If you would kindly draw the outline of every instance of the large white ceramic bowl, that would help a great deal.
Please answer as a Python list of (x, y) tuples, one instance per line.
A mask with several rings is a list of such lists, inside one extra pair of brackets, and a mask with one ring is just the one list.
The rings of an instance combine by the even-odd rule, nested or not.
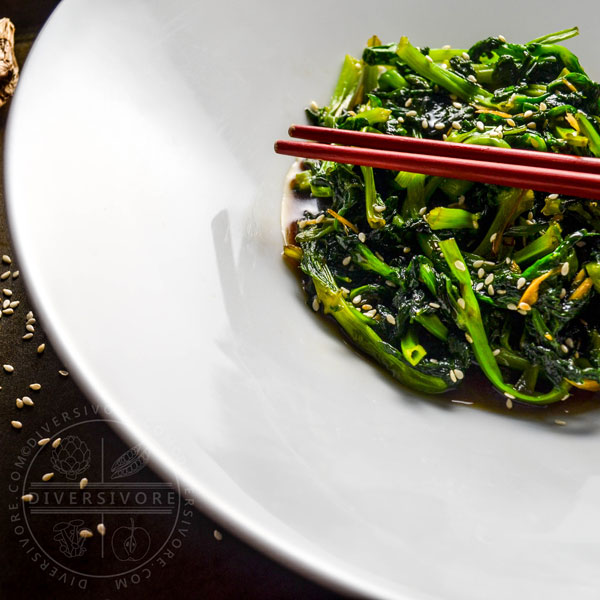
[(431, 402), (403, 389), (346, 346), (310, 312), (294, 277), (281, 261), (280, 201), (289, 159), (272, 154), (272, 146), (312, 99), (326, 103), (345, 52), (357, 52), (373, 33), (390, 42), (406, 33), (417, 45), (466, 45), (494, 33), (520, 42), (578, 23), (582, 36), (569, 42), (593, 77), (600, 77), (598, 44), (599, 4), (590, 0), (553, 7), (548, 1), (374, 2), (307, 0), (299, 3), (171, 0), (64, 0), (35, 44), (11, 109), (6, 156), (7, 195), (12, 233), (29, 288), (53, 341), (92, 397), (109, 407), (131, 435), (149, 445), (159, 466), (183, 479), (207, 510), (254, 544), (293, 567), (339, 589), (382, 598), (468, 600), (597, 598), (600, 582), (600, 432), (597, 412), (566, 416), (567, 427), (555, 427), (552, 418), (488, 412), (450, 402), (452, 397)]

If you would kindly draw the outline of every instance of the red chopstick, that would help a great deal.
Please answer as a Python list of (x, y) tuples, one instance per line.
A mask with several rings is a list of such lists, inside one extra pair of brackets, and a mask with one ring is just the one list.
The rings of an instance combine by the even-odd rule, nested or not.
[[(431, 175), (490, 183), (600, 200), (600, 160), (585, 157), (471, 145), (318, 127), (295, 125), (290, 128), (290, 136), (316, 140), (312, 142), (278, 140), (274, 146), (277, 153), (308, 158), (314, 158), (394, 170), (403, 170)], [(347, 146), (329, 145), (329, 143), (348, 144)]]

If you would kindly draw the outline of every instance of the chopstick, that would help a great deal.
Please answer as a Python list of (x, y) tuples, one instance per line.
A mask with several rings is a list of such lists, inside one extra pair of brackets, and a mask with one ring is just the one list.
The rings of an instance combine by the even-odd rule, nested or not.
[[(309, 142), (278, 140), (275, 144), (275, 151), (280, 154), (367, 166), (398, 171), (402, 170), (425, 174), (535, 190), (600, 200), (600, 160), (586, 157), (463, 144), (309, 126), (294, 125), (289, 129), (290, 136), (316, 140)], [(347, 146), (329, 144), (350, 144)]]

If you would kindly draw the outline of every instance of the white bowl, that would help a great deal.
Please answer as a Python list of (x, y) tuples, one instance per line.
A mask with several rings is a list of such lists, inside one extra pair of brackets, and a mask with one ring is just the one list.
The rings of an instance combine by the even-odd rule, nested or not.
[(583, 35), (569, 42), (593, 77), (600, 77), (596, 43), (600, 8), (591, 0), (556, 9), (547, 2), (356, 2), (196, 2), (189, 0), (118, 1), (64, 0), (33, 47), (11, 110), (7, 144), (7, 193), (12, 234), (29, 288), (55, 345), (93, 398), (109, 407), (132, 435), (151, 447), (158, 465), (183, 479), (206, 509), (245, 538), (287, 564), (339, 589), (385, 598), (503, 599), (509, 598), (596, 598), (600, 583), (600, 486), (598, 412), (566, 416), (567, 427), (557, 427), (546, 413), (536, 419), (479, 410), (451, 402), (452, 396), (432, 402), (402, 388), (350, 349), (311, 313), (295, 278), (281, 261), (280, 201), (289, 159), (273, 155), (272, 146), (312, 99), (326, 103), (345, 52), (358, 53), (372, 33), (389, 42), (406, 33), (416, 44), (465, 46), (494, 33), (520, 42), (579, 23)]

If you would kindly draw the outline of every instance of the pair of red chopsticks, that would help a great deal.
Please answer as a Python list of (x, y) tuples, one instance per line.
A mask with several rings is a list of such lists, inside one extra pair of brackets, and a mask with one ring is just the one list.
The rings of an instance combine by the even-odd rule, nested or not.
[(280, 154), (309, 158), (314, 158), (352, 164), (481, 182), (600, 200), (600, 159), (569, 155), (463, 144), (456, 143), (299, 125), (292, 125), (289, 130), (290, 137), (313, 140), (309, 142), (278, 140), (275, 144), (275, 151)]

